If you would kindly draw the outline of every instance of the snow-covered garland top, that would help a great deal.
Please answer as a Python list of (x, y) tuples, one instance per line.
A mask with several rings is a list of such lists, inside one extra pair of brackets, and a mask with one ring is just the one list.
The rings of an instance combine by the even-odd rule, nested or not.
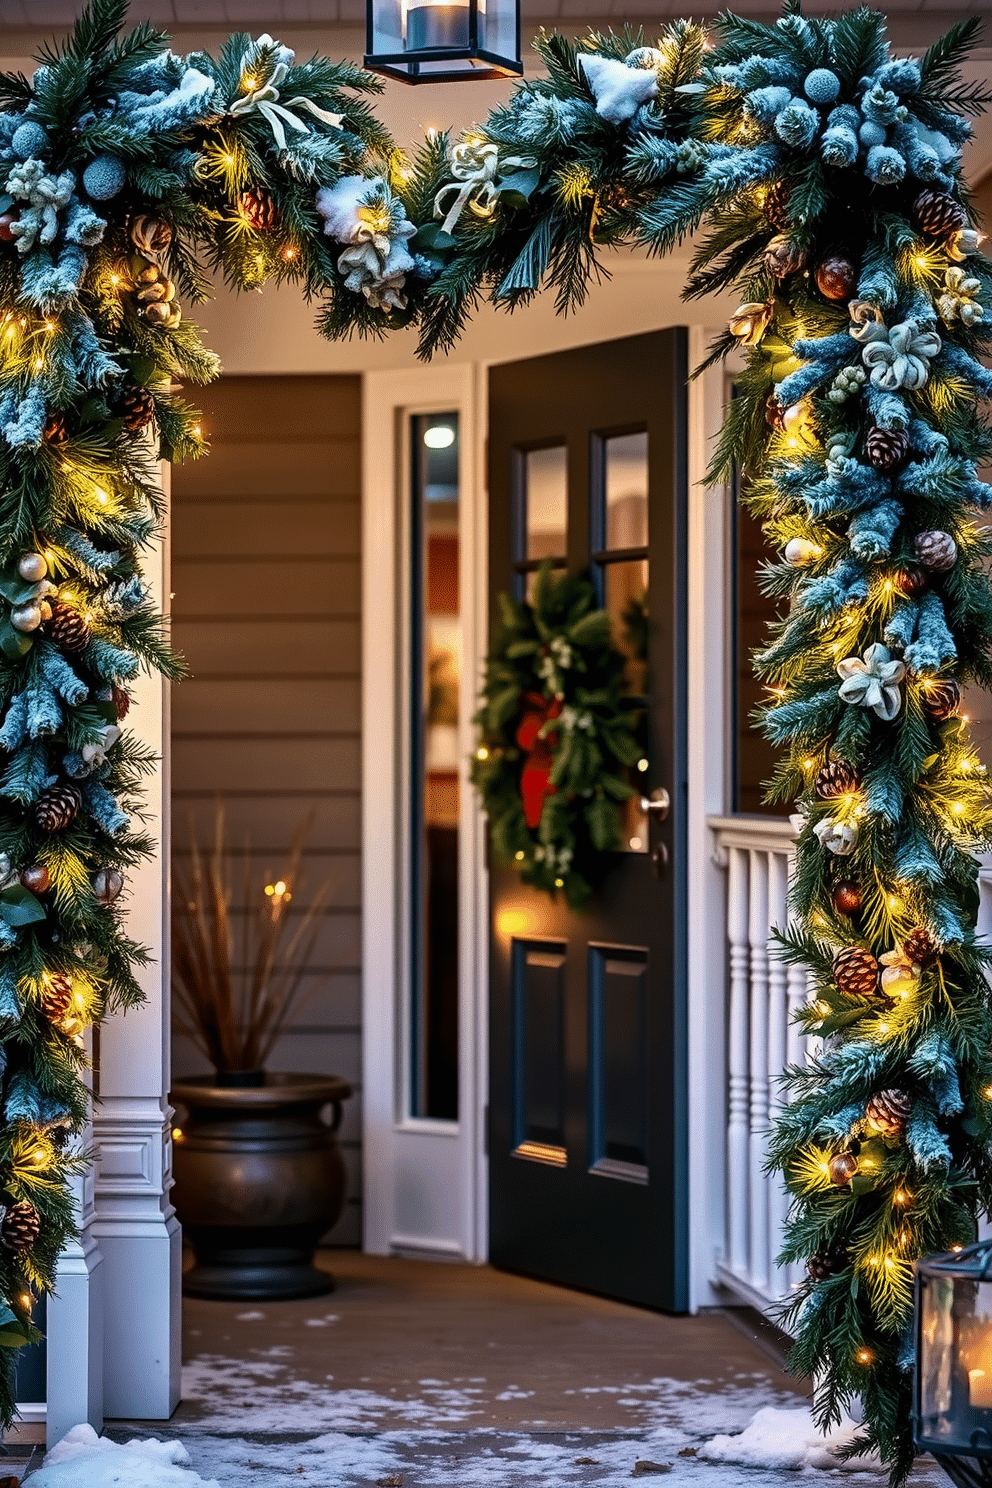
[[(983, 95), (955, 78), (973, 28), (959, 26), (918, 61), (891, 58), (877, 13), (808, 21), (792, 5), (774, 27), (728, 18), (712, 53), (700, 28), (678, 21), (650, 48), (635, 34), (539, 39), (545, 71), (453, 144), (442, 134), (403, 158), (361, 96), (381, 85), (351, 65), (296, 58), (271, 38), (232, 37), (218, 56), (176, 57), (148, 26), (121, 36), (126, 0), (96, 0), (63, 47), (46, 53), (34, 78), (0, 78), (0, 947), (0, 1343), (30, 1336), (31, 1292), (47, 1288), (72, 1222), (65, 1141), (86, 1119), (83, 1040), (89, 1023), (140, 996), (132, 968), (142, 958), (118, 914), (127, 871), (151, 845), (131, 823), (151, 760), (122, 726), (129, 683), (141, 666), (178, 671), (138, 564), (160, 521), (153, 460), (202, 453), (197, 414), (181, 401), (179, 381), (205, 382), (219, 370), (179, 305), (206, 297), (211, 269), (242, 289), (289, 279), (319, 302), (318, 325), (329, 336), (419, 328), (423, 354), (452, 343), (481, 295), (512, 308), (549, 282), (563, 311), (582, 300), (602, 246), (633, 239), (662, 252), (704, 225), (689, 294), (736, 286), (742, 303), (713, 356), (744, 344), (750, 357), (713, 466), (717, 475), (735, 461), (784, 561), (769, 567), (767, 585), (791, 605), (761, 663), (772, 690), (766, 729), (789, 749), (776, 788), (803, 808), (794, 899), (799, 924), (785, 951), (812, 970), (819, 993), (803, 1017), (824, 1042), (777, 1127), (772, 1149), (795, 1194), (785, 1254), (810, 1258), (810, 1284), (797, 1296), (798, 1364), (820, 1374), (820, 1409), (827, 1416), (854, 1390), (865, 1400), (866, 1442), (877, 1442), (898, 1477), (911, 1458), (905, 1345), (912, 1258), (962, 1239), (992, 1196), (987, 951), (975, 940), (976, 851), (990, 836), (986, 783), (957, 713), (961, 682), (992, 683), (992, 603), (983, 564), (991, 546), (973, 519), (992, 499), (975, 472), (991, 443), (975, 403), (992, 385), (979, 359), (988, 342), (990, 273), (960, 188), (960, 150)], [(7, 1350), (0, 1424), (12, 1409)]]

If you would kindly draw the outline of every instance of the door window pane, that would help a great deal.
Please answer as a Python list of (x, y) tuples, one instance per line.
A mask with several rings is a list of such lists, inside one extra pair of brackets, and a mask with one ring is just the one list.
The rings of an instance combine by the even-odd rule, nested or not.
[(523, 464), (523, 538), (521, 557), (527, 560), (539, 560), (549, 557), (564, 560), (567, 547), (567, 450), (564, 444), (525, 452)]
[(648, 691), (648, 560), (644, 558), (605, 564), (603, 570), (604, 606), (610, 615), (614, 644), (626, 659), (624, 690), (631, 695), (644, 696)]
[(459, 451), (457, 414), (416, 416), (411, 422), (413, 448), (411, 617), (413, 701), (411, 740), (411, 982), (412, 1115), (455, 1120), (458, 1114), (458, 954), (460, 598), (459, 589)]
[(603, 442), (603, 459), (605, 514), (605, 548), (613, 550), (648, 546), (648, 435), (642, 432), (607, 437)]

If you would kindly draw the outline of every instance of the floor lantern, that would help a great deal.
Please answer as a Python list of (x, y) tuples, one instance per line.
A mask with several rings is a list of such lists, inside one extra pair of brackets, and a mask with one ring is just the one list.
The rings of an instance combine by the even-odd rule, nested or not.
[(367, 0), (366, 68), (411, 83), (470, 80), (522, 75), (523, 67), (520, 57), (520, 0), (430, 0), (415, 5), (404, 0)]
[(914, 1399), (914, 1436), (918, 1452), (931, 1452), (958, 1488), (987, 1488), (992, 1482), (992, 1241), (984, 1241), (961, 1250), (918, 1262), (916, 1273), (916, 1339)]

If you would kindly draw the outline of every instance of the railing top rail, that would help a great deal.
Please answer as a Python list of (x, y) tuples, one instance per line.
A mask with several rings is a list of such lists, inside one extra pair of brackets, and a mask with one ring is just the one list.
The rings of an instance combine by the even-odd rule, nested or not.
[(757, 814), (739, 814), (730, 816), (709, 816), (706, 822), (714, 834), (716, 849), (738, 848), (774, 852), (790, 852), (798, 835), (789, 819)]

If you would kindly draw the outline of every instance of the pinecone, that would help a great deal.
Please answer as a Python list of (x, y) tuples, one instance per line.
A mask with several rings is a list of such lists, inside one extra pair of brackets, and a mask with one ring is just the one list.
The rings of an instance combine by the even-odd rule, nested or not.
[(281, 215), (270, 190), (263, 186), (256, 186), (241, 192), (240, 207), (241, 215), (249, 225), (257, 231), (269, 231), (281, 222)]
[(778, 396), (773, 392), (767, 396), (765, 404), (765, 421), (768, 426), (777, 431), (785, 429), (785, 408)]
[(112, 700), (115, 707), (118, 720), (120, 722), (127, 716), (130, 705), (130, 697), (126, 690), (115, 684), (112, 689)]
[(768, 189), (763, 205), (765, 214), (770, 224), (780, 231), (787, 226), (787, 212), (789, 201), (789, 188), (783, 180), (779, 180)]
[(82, 806), (82, 796), (77, 787), (71, 784), (66, 783), (50, 786), (40, 794), (34, 808), (36, 820), (43, 830), (50, 833), (63, 829), (73, 821)]
[(914, 544), (917, 557), (924, 567), (933, 572), (941, 573), (950, 570), (957, 560), (957, 545), (949, 533), (935, 530), (918, 534)]
[(866, 441), (866, 452), (869, 462), (877, 469), (884, 471), (892, 470), (905, 458), (909, 447), (908, 433), (896, 430), (890, 431), (874, 426), (868, 430)]
[(926, 928), (922, 926), (917, 926), (912, 929), (903, 941), (903, 949), (910, 961), (921, 967), (929, 964), (936, 960), (940, 953), (940, 947)]
[(77, 654), (83, 651), (89, 643), (91, 632), (91, 624), (82, 613), (68, 602), (55, 598), (50, 601), (51, 617), (45, 624), (47, 634), (67, 653)]
[(914, 227), (919, 231), (933, 237), (944, 237), (963, 227), (967, 221), (967, 214), (963, 205), (945, 192), (929, 189), (920, 193), (913, 202), (910, 215)]
[(880, 1092), (871, 1098), (866, 1106), (865, 1117), (868, 1126), (875, 1134), (890, 1138), (900, 1137), (904, 1131), (913, 1107), (912, 1097), (906, 1092), (896, 1089), (888, 1089)]
[(944, 721), (958, 714), (960, 707), (961, 697), (959, 684), (953, 678), (945, 678), (928, 681), (921, 690), (921, 701), (925, 712), (935, 721)]
[(835, 301), (845, 301), (853, 298), (856, 287), (856, 273), (852, 263), (838, 254), (824, 260), (817, 268), (815, 277), (817, 288), (825, 298)]
[(824, 1281), (844, 1270), (849, 1263), (847, 1253), (842, 1250), (820, 1251), (808, 1258), (806, 1265), (807, 1274), (810, 1280), (817, 1282)]
[(814, 784), (816, 792), (822, 799), (832, 799), (855, 791), (860, 783), (858, 772), (847, 762), (842, 759), (831, 759), (817, 771)]
[(802, 269), (806, 262), (806, 254), (799, 244), (784, 233), (773, 238), (769, 243), (764, 254), (764, 263), (767, 270), (777, 279), (782, 279)]
[(18, 1251), (30, 1248), (38, 1238), (41, 1228), (40, 1216), (32, 1204), (27, 1201), (20, 1201), (8, 1207), (0, 1225), (0, 1240), (10, 1250)]
[(839, 990), (843, 995), (853, 998), (865, 998), (874, 996), (878, 989), (879, 965), (873, 954), (863, 946), (851, 945), (838, 952), (833, 961), (833, 975)]
[(45, 442), (57, 445), (63, 444), (67, 437), (67, 429), (65, 415), (60, 412), (50, 414), (43, 428), (43, 438)]
[(53, 1023), (61, 1021), (70, 1011), (72, 1004), (72, 983), (69, 976), (61, 972), (57, 972), (46, 978), (43, 984), (40, 999), (45, 1016)]
[(119, 406), (125, 430), (129, 433), (136, 434), (142, 432), (155, 417), (155, 404), (154, 399), (148, 389), (136, 383), (128, 383), (123, 390)]

